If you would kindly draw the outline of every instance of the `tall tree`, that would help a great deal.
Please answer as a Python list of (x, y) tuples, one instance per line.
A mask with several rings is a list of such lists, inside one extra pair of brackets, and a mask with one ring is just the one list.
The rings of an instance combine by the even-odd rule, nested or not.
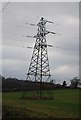
[(63, 82), (62, 86), (65, 87), (67, 86), (66, 81), (63, 81)]
[(75, 77), (72, 79), (71, 78), (71, 83), (70, 87), (73, 88), (77, 88), (78, 85), (80, 81), (80, 80), (77, 76)]

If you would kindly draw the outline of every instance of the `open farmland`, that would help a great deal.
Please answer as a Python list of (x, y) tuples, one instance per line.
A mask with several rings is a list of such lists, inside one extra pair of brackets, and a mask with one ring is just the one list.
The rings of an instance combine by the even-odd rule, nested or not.
[[(27, 118), (78, 118), (79, 116), (79, 94), (80, 90), (78, 89), (61, 89), (59, 90), (54, 90), (53, 95), (54, 93), (54, 100), (34, 100), (20, 99), (22, 95), (22, 92), (7, 92), (3, 93), (3, 120), (5, 120), (9, 119), (14, 120), (20, 118), (24, 119)], [(32, 92), (28, 92), (27, 95), (30, 95), (31, 93)]]

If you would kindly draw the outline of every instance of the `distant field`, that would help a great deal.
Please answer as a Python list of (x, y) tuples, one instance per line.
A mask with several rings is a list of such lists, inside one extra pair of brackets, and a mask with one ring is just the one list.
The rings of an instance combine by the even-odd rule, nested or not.
[[(22, 92), (11, 92), (3, 93), (3, 120), (6, 120), (10, 118), (10, 120), (16, 120), (16, 119), (18, 120), (18, 118), (22, 118), (22, 120), (24, 120), (26, 118), (78, 118), (79, 116), (79, 91), (81, 90), (75, 89), (67, 89), (63, 90), (55, 90), (53, 91), (54, 99), (55, 100), (34, 100), (20, 99), (22, 95)], [(27, 93), (30, 94), (31, 94), (31, 92)]]

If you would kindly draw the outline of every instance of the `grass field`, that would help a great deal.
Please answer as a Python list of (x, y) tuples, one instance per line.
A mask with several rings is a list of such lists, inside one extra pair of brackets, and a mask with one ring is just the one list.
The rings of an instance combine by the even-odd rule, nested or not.
[(1, 120), (2, 116), (2, 93), (0, 91), (0, 120)]
[[(11, 92), (3, 93), (3, 120), (6, 120), (10, 118), (10, 120), (16, 120), (16, 119), (18, 120), (18, 118), (22, 118), (22, 120), (24, 120), (26, 118), (78, 118), (79, 116), (79, 91), (81, 90), (75, 89), (64, 89), (60, 90), (54, 90), (53, 94), (54, 96), (54, 100), (34, 100), (20, 99), (22, 95), (22, 92)], [(27, 93), (30, 94), (32, 93)]]

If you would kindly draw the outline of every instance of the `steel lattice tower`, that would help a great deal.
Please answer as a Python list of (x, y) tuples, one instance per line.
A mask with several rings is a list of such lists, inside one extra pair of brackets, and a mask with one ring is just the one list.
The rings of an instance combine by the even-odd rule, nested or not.
[(47, 45), (48, 47), (46, 40), (46, 35), (49, 33), (56, 34), (52, 32), (46, 30), (46, 23), (48, 22), (52, 23), (50, 21), (46, 21), (42, 16), (41, 18), (38, 24), (37, 23), (38, 29), (38, 31), (36, 36), (33, 37), (36, 38), (36, 42), (35, 43), (33, 52), (31, 60), (29, 67), (29, 70), (28, 71), (26, 80), (28, 81), (32, 81), (40, 83), (40, 99), (42, 96), (42, 83), (45, 82), (50, 83), (51, 81), (50, 69), (49, 64), (47, 49)]
[(36, 81), (43, 82), (50, 81), (50, 71), (48, 57), (47, 50), (46, 35), (47, 34), (49, 33), (46, 31), (46, 22), (42, 17), (40, 21), (37, 25), (38, 25), (38, 32), (36, 36), (35, 35), (36, 39), (36, 40), (33, 53), (31, 60), (31, 61), (28, 72), (27, 76), (27, 80), (35, 81), (36, 83)]

